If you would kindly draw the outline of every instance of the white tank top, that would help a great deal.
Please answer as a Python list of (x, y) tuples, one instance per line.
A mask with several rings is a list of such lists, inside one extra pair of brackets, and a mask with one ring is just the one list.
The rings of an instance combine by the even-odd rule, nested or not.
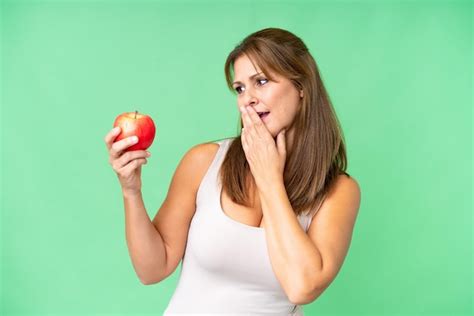
[[(234, 137), (215, 142), (220, 146), (210, 166), (200, 184), (196, 199), (196, 210), (190, 224), (186, 247), (182, 262), (180, 274), (176, 289), (164, 313), (165, 316), (178, 315), (215, 315), (303, 315), (302, 307), (291, 303), (279, 283), (273, 271), (268, 253), (264, 228), (256, 227), (244, 224), (233, 219), (223, 212), (220, 201), (222, 185), (218, 176), (218, 172), (230, 144)], [(307, 231), (311, 220), (310, 216), (303, 214), (297, 218), (302, 228)]]

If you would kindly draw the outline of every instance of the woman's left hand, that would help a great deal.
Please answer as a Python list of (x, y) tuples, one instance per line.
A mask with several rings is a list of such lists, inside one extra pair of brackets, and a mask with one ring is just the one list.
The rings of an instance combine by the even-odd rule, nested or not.
[(285, 130), (280, 131), (275, 141), (273, 137), (253, 107), (248, 106), (246, 107), (241, 107), (242, 119), (244, 127), (241, 133), (241, 140), (245, 155), (250, 167), (252, 174), (259, 189), (264, 189), (278, 181), (283, 182), (283, 175), (286, 159), (286, 147)]

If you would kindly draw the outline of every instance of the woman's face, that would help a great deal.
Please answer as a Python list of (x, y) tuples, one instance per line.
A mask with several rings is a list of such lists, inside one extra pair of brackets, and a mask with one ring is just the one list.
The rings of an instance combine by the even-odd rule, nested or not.
[(237, 103), (238, 107), (243, 106), (250, 106), (254, 108), (256, 112), (271, 112), (262, 119), (274, 139), (282, 129), (286, 129), (286, 137), (292, 138), (293, 131), (288, 129), (291, 125), (299, 109), (303, 92), (296, 88), (291, 81), (284, 77), (271, 73), (276, 81), (271, 81), (267, 79), (260, 69), (255, 69), (250, 59), (244, 53), (234, 61), (234, 79), (233, 87), (237, 94)]

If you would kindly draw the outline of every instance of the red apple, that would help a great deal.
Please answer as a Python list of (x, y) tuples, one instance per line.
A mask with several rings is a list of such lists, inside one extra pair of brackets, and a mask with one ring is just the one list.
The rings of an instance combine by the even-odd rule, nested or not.
[(145, 150), (150, 147), (154, 139), (155, 135), (155, 126), (153, 121), (150, 116), (144, 114), (140, 114), (136, 111), (134, 112), (129, 112), (123, 113), (117, 116), (113, 125), (113, 127), (119, 126), (121, 130), (120, 134), (115, 138), (114, 142), (134, 135), (138, 137), (138, 143), (126, 148), (124, 151)]

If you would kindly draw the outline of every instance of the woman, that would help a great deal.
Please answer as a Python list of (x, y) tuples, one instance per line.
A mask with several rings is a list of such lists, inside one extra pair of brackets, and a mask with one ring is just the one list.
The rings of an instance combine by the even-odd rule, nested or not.
[(129, 138), (113, 143), (119, 131), (111, 131), (105, 139), (110, 155), (110, 161), (120, 180), (125, 203), (127, 244), (136, 273), (144, 285), (158, 283), (173, 273), (182, 259), (182, 267), (179, 282), (164, 315), (203, 313), (229, 315), (234, 313), (288, 315), (303, 315), (301, 305), (314, 301), (332, 282), (340, 269), (347, 253), (360, 203), (360, 190), (357, 182), (346, 173), (346, 154), (342, 133), (334, 110), (321, 80), (316, 63), (301, 39), (286, 30), (268, 27), (249, 35), (230, 53), (225, 64), (225, 73), (228, 86), (235, 92), (241, 117), (240, 136), (194, 146), (182, 158), (172, 179), (166, 199), (152, 221), (148, 217), (141, 194), (140, 171), (148, 156), (145, 151), (122, 152), (133, 143)]

